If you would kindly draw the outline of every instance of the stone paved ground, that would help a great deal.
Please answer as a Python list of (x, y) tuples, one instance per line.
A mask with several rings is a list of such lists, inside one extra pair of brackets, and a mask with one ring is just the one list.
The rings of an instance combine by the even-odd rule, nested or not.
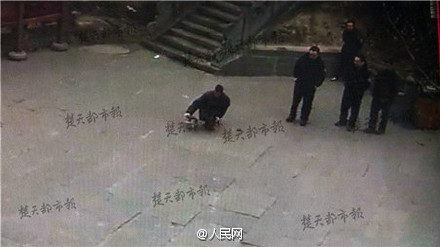
[[(45, 49), (30, 54), (26, 62), (1, 61), (2, 102), (2, 246), (308, 246), (439, 246), (440, 200), (439, 131), (410, 130), (391, 124), (384, 136), (367, 135), (359, 131), (351, 133), (332, 125), (337, 119), (342, 84), (326, 81), (317, 92), (310, 122), (305, 128), (284, 121), (290, 106), (293, 83), (289, 77), (218, 77), (187, 67), (163, 57), (155, 59), (155, 54), (136, 45), (121, 47), (73, 47), (65, 53), (55, 53)], [(177, 127), (188, 104), (201, 93), (214, 87), (221, 82), (233, 102), (221, 127), (215, 132), (203, 131), (179, 133)], [(243, 228), (243, 241), (199, 241), (196, 236), (197, 229), (205, 228), (209, 235), (225, 227)], [(90, 124), (85, 117), (88, 113), (109, 111), (118, 106), (122, 117), (109, 115), (106, 120), (100, 115)], [(362, 107), (359, 126), (364, 128), (371, 98), (366, 94)], [(248, 138), (245, 133), (248, 126), (259, 128), (265, 123), (270, 130)], [(184, 200), (165, 202), (166, 192), (174, 193), (178, 190), (185, 192)], [(203, 196), (196, 193), (192, 199), (188, 192), (192, 187), (196, 192), (202, 184), (207, 186)], [(176, 135), (166, 133), (166, 125), (172, 122), (176, 124)], [(58, 200), (61, 205), (73, 199), (75, 207), (54, 208)], [(160, 191), (163, 205), (154, 205), (152, 197)], [(77, 127), (67, 127), (66, 116), (73, 116)], [(19, 209), (27, 207), (29, 217), (20, 218)], [(233, 139), (228, 141), (221, 135), (230, 128)], [(47, 203), (53, 206), (51, 211), (43, 214), (41, 207)], [(310, 229), (301, 221), (310, 214)], [(354, 209), (359, 210), (354, 219), (348, 214)], [(329, 212), (336, 220), (326, 222)], [(341, 217), (342, 209), (348, 216), (345, 221)], [(281, 125), (273, 129), (269, 128), (280, 121)]]

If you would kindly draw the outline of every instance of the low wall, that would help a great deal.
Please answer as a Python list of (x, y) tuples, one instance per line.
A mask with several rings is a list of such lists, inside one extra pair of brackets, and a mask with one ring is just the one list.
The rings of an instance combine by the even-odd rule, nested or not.
[[(308, 47), (297, 47), (294, 49), (288, 49), (280, 47), (277, 49), (266, 49), (263, 47), (256, 47), (244, 52), (242, 56), (226, 65), (222, 67), (220, 74), (227, 76), (292, 76), (295, 63), (297, 59), (307, 51)], [(326, 65), (328, 77), (334, 76), (340, 63), (340, 57), (338, 49), (323, 49), (321, 53), (321, 57)]]

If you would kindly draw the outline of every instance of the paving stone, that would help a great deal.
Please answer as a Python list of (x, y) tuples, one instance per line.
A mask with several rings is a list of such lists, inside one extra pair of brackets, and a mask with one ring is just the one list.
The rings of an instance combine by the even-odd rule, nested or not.
[(190, 180), (193, 184), (208, 185), (209, 191), (218, 192), (222, 192), (232, 184), (235, 180), (235, 178), (213, 175), (203, 175), (199, 176), (190, 178)]
[(281, 238), (287, 235), (288, 231), (292, 231), (293, 229), (288, 227), (289, 223), (286, 217), (281, 216), (277, 215), (264, 215), (253, 228), (250, 229), (244, 237), (243, 243), (258, 246), (279, 246), (274, 244)]
[[(152, 200), (150, 206), (153, 215), (160, 218), (164, 218), (168, 219), (172, 223), (184, 226), (196, 217), (201, 211), (203, 204), (201, 196), (197, 192), (197, 187), (193, 187), (196, 194), (194, 195), (193, 199), (186, 193), (182, 201), (176, 201), (174, 197), (174, 193), (178, 190), (188, 192), (190, 188), (187, 184), (179, 183), (174, 185), (168, 189), (157, 193), (161, 193), (162, 205), (158, 205), (154, 206), (154, 202)], [(171, 198), (166, 202), (164, 198), (169, 191)]]
[(150, 209), (152, 198), (154, 193), (171, 186), (175, 183), (173, 180), (160, 179), (152, 176), (148, 168), (139, 170), (135, 173), (128, 176), (123, 180), (105, 189), (105, 199), (115, 204), (118, 204), (125, 208), (131, 208), (135, 211), (144, 211)]
[(241, 189), (234, 186), (230, 187), (221, 194), (218, 203), (219, 207), (225, 210), (239, 213), (259, 218), (261, 217), (266, 210), (275, 203), (276, 199), (277, 198), (266, 195), (262, 195), (259, 191), (250, 189)]
[[(192, 225), (187, 227), (182, 232), (173, 239), (170, 242), (167, 246), (192, 246), (196, 247), (215, 246), (242, 246), (239, 239), (235, 239), (234, 241), (230, 240), (219, 240), (220, 234), (220, 229), (226, 227), (221, 225), (210, 223), (202, 220), (198, 220), (190, 224)], [(202, 229), (206, 230), (207, 235), (205, 240), (200, 240), (197, 236), (197, 232)]]
[(17, 243), (5, 238), (2, 238), (1, 241), (1, 246), (5, 247), (9, 247), (17, 246), (21, 245)]
[(101, 242), (99, 246), (105, 247), (112, 246), (118, 247), (123, 246), (165, 246), (170, 241), (172, 237), (180, 233), (185, 227), (170, 223), (168, 219), (157, 217), (143, 213), (116, 231), (106, 237), (104, 241)]
[(244, 233), (245, 234), (253, 228), (258, 223), (258, 219), (254, 217), (241, 214), (233, 212), (226, 212), (219, 208), (214, 207), (210, 205), (206, 209), (202, 211), (202, 213), (197, 216), (197, 219), (202, 220), (216, 224), (221, 225), (232, 228), (242, 228)]
[(10, 240), (21, 244), (19, 245), (27, 244), (31, 246), (94, 246), (98, 244), (103, 237), (111, 231), (111, 227), (106, 224), (99, 224), (103, 219), (81, 209), (71, 210), (51, 211), (47, 214), (34, 216), (30, 218), (22, 219), (16, 218), (2, 219), (2, 233), (8, 236)]

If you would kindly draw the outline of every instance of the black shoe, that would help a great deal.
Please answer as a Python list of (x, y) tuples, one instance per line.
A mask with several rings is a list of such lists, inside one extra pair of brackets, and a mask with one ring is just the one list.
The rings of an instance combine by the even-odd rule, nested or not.
[(287, 119), (286, 118), (286, 122), (292, 122), (296, 119), (294, 118), (296, 117), (289, 115)]
[(211, 122), (211, 123), (206, 122), (204, 125), (205, 129), (211, 131), (215, 130), (214, 123)]
[(355, 129), (355, 125), (351, 124), (348, 124), (346, 128), (348, 132), (349, 130), (350, 132), (353, 131), (354, 133)]
[(368, 134), (372, 134), (376, 133), (375, 129), (370, 127), (367, 128), (362, 131)]
[(381, 135), (385, 133), (385, 129), (381, 129), (379, 128), (377, 132), (376, 130), (376, 133), (377, 135)]
[(339, 121), (334, 124), (334, 125), (338, 127), (341, 127), (346, 126), (346, 122)]
[(300, 126), (306, 126), (307, 122), (307, 120), (300, 120)]

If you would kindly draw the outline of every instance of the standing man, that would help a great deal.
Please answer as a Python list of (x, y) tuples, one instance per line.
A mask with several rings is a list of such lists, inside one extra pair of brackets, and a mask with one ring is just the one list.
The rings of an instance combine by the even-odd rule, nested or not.
[(224, 89), (222, 85), (219, 84), (215, 86), (215, 90), (206, 92), (198, 98), (193, 101), (186, 111), (184, 117), (188, 120), (195, 111), (199, 110), (199, 119), (205, 122), (204, 127), (208, 130), (214, 130), (214, 125), (223, 117), (227, 110), (230, 104), (230, 99), (223, 91)]
[[(346, 126), (348, 131), (355, 131), (355, 126), (358, 116), (362, 98), (364, 93), (368, 88), (370, 84), (368, 80), (369, 73), (365, 57), (361, 55), (354, 56), (354, 64), (347, 71), (345, 80), (344, 85), (344, 89), (341, 104), (339, 121), (334, 124), (339, 127)], [(350, 117), (347, 123), (348, 110), (350, 109)]]
[[(370, 110), (370, 114), (368, 128), (363, 131), (370, 134), (374, 133), (379, 134), (384, 134), (385, 132), (389, 116), (389, 111), (391, 107), (393, 101), (398, 92), (398, 85), (399, 81), (398, 77), (392, 67), (394, 63), (391, 61), (385, 61), (385, 68), (379, 72), (374, 81), (373, 86), (373, 90), (372, 95), (373, 97)], [(379, 111), (381, 111), (381, 119), (378, 130), (376, 132), (376, 128), (378, 117)]]
[(297, 108), (301, 100), (303, 100), (303, 102), (301, 111), (300, 126), (306, 126), (310, 114), (315, 92), (317, 87), (321, 86), (325, 77), (325, 66), (320, 56), (320, 49), (316, 46), (310, 47), (308, 52), (299, 58), (295, 65), (294, 70), (295, 85), (293, 95), (293, 100), (289, 115), (286, 121), (289, 122), (293, 122), (296, 118)]
[(352, 20), (348, 20), (346, 23), (346, 27), (344, 31), (342, 36), (343, 44), (340, 55), (340, 66), (337, 73), (330, 81), (334, 81), (338, 80), (339, 75), (340, 76), (344, 77), (347, 69), (351, 66), (354, 58), (356, 54), (358, 54), (363, 45), (364, 41), (363, 37), (360, 35), (355, 27), (355, 22)]

